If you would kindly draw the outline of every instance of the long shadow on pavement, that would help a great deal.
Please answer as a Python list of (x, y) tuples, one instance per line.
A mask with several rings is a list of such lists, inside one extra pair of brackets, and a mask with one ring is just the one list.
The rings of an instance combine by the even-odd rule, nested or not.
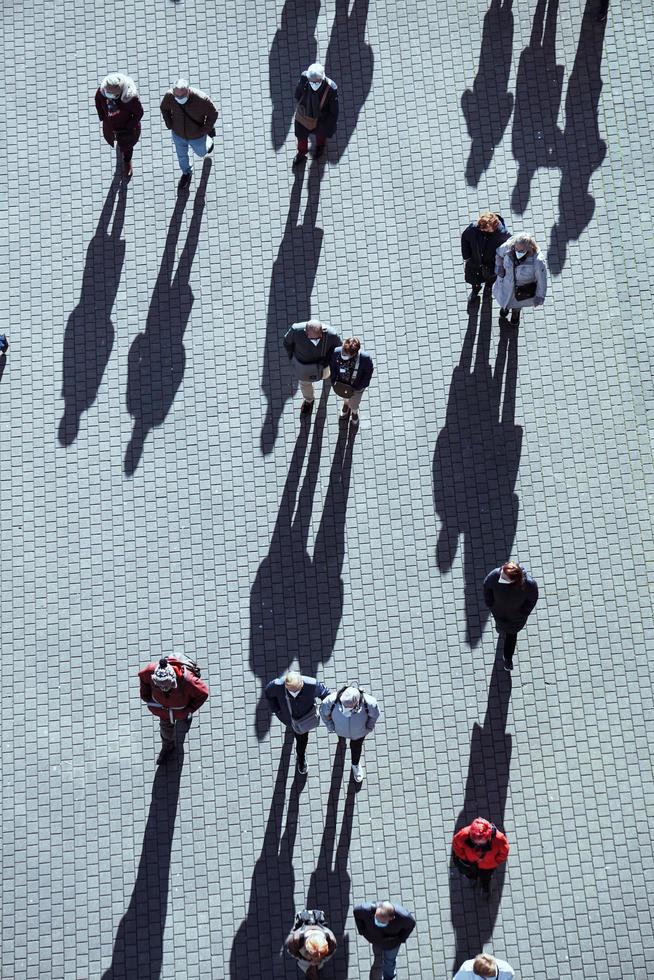
[(374, 56), (372, 48), (365, 40), (366, 26), (370, 0), (354, 0), (350, 8), (350, 0), (336, 0), (335, 16), (325, 59), (326, 73), (337, 83), (339, 96), (339, 119), (335, 137), (328, 145), (327, 155), (331, 163), (340, 161), (356, 128), (361, 111), (371, 89), (374, 70)]
[[(519, 503), (515, 489), (521, 453), (522, 428), (515, 425), (515, 405), (518, 363), (518, 335), (514, 328), (502, 327), (494, 367), (489, 363), (492, 326), (492, 304), (487, 290), (479, 314), (478, 306), (471, 311), (459, 363), (453, 372), (448, 399), (445, 425), (438, 437), (433, 458), (433, 483), (435, 506), (441, 525), (437, 548), (437, 565), (442, 574), (450, 571), (462, 536), (466, 627), (466, 642), (473, 648), (480, 641), (489, 613), (481, 598), (483, 580), (488, 571), (509, 558), (516, 531)], [(475, 340), (477, 347), (473, 366)]]
[(275, 152), (279, 151), (286, 141), (295, 110), (294, 91), (301, 73), (316, 61), (317, 47), (315, 32), (320, 9), (320, 0), (286, 0), (282, 11), (280, 25), (274, 37), (269, 54), (269, 82), (270, 96), (273, 108), (271, 122), (271, 139)]
[[(491, 678), (485, 717), (482, 727), (476, 723), (473, 727), (464, 802), (453, 832), (469, 824), (478, 816), (486, 818), (503, 831), (513, 741), (506, 731), (507, 719), (512, 687), (511, 675), (503, 669), (500, 640), (497, 645), (495, 662)], [(491, 895), (488, 899), (482, 897), (471, 882), (450, 864), (450, 891), (451, 917), (456, 939), (456, 954), (453, 971), (457, 970), (462, 962), (477, 955), (491, 939), (500, 904), (504, 884), (505, 864), (494, 873)]]

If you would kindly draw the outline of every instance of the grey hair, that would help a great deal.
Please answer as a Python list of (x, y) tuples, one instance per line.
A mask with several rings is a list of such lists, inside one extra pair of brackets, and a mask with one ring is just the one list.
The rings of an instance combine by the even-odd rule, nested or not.
[(325, 77), (325, 71), (323, 66), (319, 63), (312, 63), (307, 70), (307, 78), (311, 81), (322, 81)]
[(123, 73), (115, 72), (104, 77), (100, 83), (100, 88), (104, 89), (108, 86), (114, 87), (121, 86), (121, 101), (126, 102), (138, 96), (138, 92), (136, 84), (132, 78)]
[(528, 251), (532, 254), (537, 254), (539, 250), (538, 244), (533, 236), (523, 232), (513, 234), (505, 243), (506, 250), (515, 249), (522, 251)]
[(187, 79), (179, 77), (173, 86), (173, 89), (183, 89), (188, 90), (190, 87)]

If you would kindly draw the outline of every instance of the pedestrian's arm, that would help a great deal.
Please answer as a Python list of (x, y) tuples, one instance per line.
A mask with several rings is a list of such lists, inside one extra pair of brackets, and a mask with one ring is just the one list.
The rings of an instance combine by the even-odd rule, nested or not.
[(416, 926), (416, 921), (412, 918), (405, 918), (403, 927), (399, 937), (404, 944)]
[(326, 343), (325, 355), (322, 362), (323, 367), (331, 366), (331, 364), (336, 348), (343, 345), (340, 336), (329, 333), (327, 345)]
[(547, 272), (545, 264), (543, 260), (536, 260), (536, 275), (537, 285), (535, 297), (535, 305), (539, 306), (543, 305), (547, 291)]
[(301, 76), (299, 81), (296, 87), (295, 94), (295, 100), (299, 102), (307, 88), (308, 82), (307, 78), (305, 76)]
[(268, 684), (265, 689), (265, 694), (271, 709), (278, 717), (281, 711), (276, 689), (277, 687), (273, 681)]
[(100, 89), (97, 89), (95, 96), (95, 105), (99, 120), (103, 123), (105, 116), (105, 106), (104, 101), (102, 97)]
[(374, 365), (371, 358), (366, 360), (365, 365), (361, 387), (361, 390), (365, 390), (370, 384), (374, 370)]
[(365, 936), (365, 914), (360, 907), (354, 907), (353, 913), (357, 930), (359, 934)]
[(472, 251), (471, 246), (469, 240), (469, 228), (466, 228), (462, 234), (461, 239), (461, 251), (463, 260), (465, 261), (469, 260), (472, 256)]
[(293, 358), (295, 344), (293, 327), (291, 327), (285, 335), (283, 340), (283, 344), (288, 354), (289, 359)]
[(527, 595), (521, 607), (521, 611), (525, 616), (528, 616), (537, 603), (539, 596), (538, 585), (534, 582), (527, 585)]
[(144, 112), (142, 105), (138, 97), (135, 97), (129, 101), (131, 113), (134, 122), (138, 122), (142, 119)]
[(469, 863), (465, 855), (465, 839), (467, 835), (467, 828), (464, 828), (456, 833), (455, 834), (452, 841), (452, 846), (453, 852), (457, 858), (466, 862)]
[(506, 861), (508, 857), (510, 848), (508, 840), (504, 834), (498, 831), (495, 840), (495, 847), (493, 856), (497, 866), (498, 866)]
[(366, 731), (372, 732), (380, 715), (380, 710), (376, 702), (368, 702), (368, 715), (366, 723)]
[(493, 607), (494, 601), (494, 593), (492, 587), (492, 577), (493, 573), (491, 573), (485, 578), (483, 586), (484, 600), (486, 605), (489, 609)]
[(334, 699), (327, 698), (323, 701), (319, 709), (321, 717), (328, 731), (333, 733), (335, 730), (335, 726), (330, 714), (334, 706)]
[(152, 701), (152, 693), (151, 684), (145, 680), (144, 676), (139, 676), (140, 684), (140, 696), (143, 701), (148, 702)]
[(316, 695), (321, 701), (328, 697), (331, 692), (331, 690), (322, 683), (318, 681), (316, 685)]
[(214, 126), (218, 118), (218, 110), (210, 99), (206, 98), (206, 106), (205, 127), (208, 133), (210, 129)]
[(495, 273), (497, 277), (503, 278), (505, 274), (504, 257), (500, 252), (500, 249), (498, 248), (495, 255)]
[(168, 93), (163, 98), (160, 105), (160, 110), (167, 129), (171, 130), (173, 119), (172, 110), (170, 104), (170, 97)]
[(207, 685), (204, 682), (197, 678), (193, 678), (193, 684), (191, 690), (188, 704), (190, 713), (198, 710), (207, 699), (209, 693)]

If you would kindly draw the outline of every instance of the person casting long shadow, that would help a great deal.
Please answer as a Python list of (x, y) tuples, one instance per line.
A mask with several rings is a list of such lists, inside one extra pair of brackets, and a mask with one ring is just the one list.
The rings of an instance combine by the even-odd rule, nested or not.
[(185, 207), (189, 196), (187, 192), (179, 193), (170, 223), (161, 264), (151, 300), (144, 333), (139, 333), (135, 338), (130, 349), (128, 360), (127, 408), (134, 421), (133, 433), (125, 453), (124, 470), (127, 476), (133, 475), (139, 464), (147, 435), (151, 430), (164, 422), (183, 379), (186, 357), (183, 339), (194, 301), (194, 295), (190, 286), (190, 273), (197, 248), (206, 198), (206, 190), (212, 162), (205, 159), (193, 207), (193, 212), (185, 243), (174, 274), (175, 255)]
[(59, 424), (58, 438), (61, 446), (70, 447), (77, 437), (82, 416), (94, 404), (113, 347), (115, 333), (111, 315), (118, 290), (125, 256), (126, 243), (121, 237), (125, 216), (127, 187), (118, 174), (113, 181), (102, 209), (95, 233), (88, 245), (79, 302), (69, 317), (64, 334), (63, 357), (62, 396), (64, 400), (64, 412)]
[(328, 925), (336, 937), (338, 945), (335, 955), (321, 970), (321, 978), (345, 978), (348, 974), (349, 950), (349, 937), (344, 933), (350, 902), (350, 878), (347, 867), (349, 850), (351, 842), (357, 784), (351, 779), (349, 780), (337, 846), (336, 841), (339, 797), (343, 783), (346, 749), (345, 740), (339, 739), (334, 759), (326, 817), (317, 866), (311, 877), (307, 894), (306, 909), (324, 909)]
[(514, 95), (508, 91), (511, 63), (514, 27), (513, 0), (493, 0), (484, 18), (478, 70), (472, 90), (468, 89), (462, 95), (461, 106), (471, 141), (471, 146), (465, 172), (466, 182), (475, 188), (490, 165), (495, 149), (501, 142), (513, 110)]
[(320, 10), (320, 0), (286, 0), (282, 11), (280, 25), (274, 37), (269, 54), (269, 86), (272, 105), (271, 130), (271, 141), (275, 152), (279, 151), (286, 141), (295, 110), (294, 92), (298, 77), (308, 66), (316, 61), (317, 47), (315, 32)]
[(548, 263), (553, 275), (559, 275), (565, 265), (568, 242), (578, 240), (591, 221), (595, 210), (595, 200), (589, 192), (589, 186), (593, 173), (602, 165), (608, 149), (599, 132), (599, 101), (602, 88), (601, 63), (606, 23), (597, 21), (597, 0), (587, 0), (581, 26), (579, 42), (572, 71), (568, 83), (565, 106), (565, 125), (562, 135), (559, 157), (561, 176), (559, 195), (559, 217), (552, 229), (548, 254)]
[[(512, 749), (512, 738), (506, 731), (507, 719), (512, 687), (511, 676), (503, 668), (499, 641), (492, 673), (484, 722), (482, 726), (477, 723), (473, 726), (464, 801), (453, 832), (469, 825), (479, 815), (489, 820), (503, 831)], [(456, 950), (453, 972), (467, 959), (476, 956), (491, 939), (501, 899), (506, 865), (501, 865), (494, 874), (494, 884), (488, 900), (480, 897), (469, 880), (462, 876), (452, 863), (450, 870), (450, 889), (451, 919), (455, 934)]]
[(267, 681), (282, 674), (296, 660), (302, 671), (313, 677), (331, 657), (343, 610), (343, 584), (341, 575), (345, 551), (345, 523), (351, 471), (353, 441), (347, 442), (346, 432), (341, 429), (331, 468), (329, 482), (320, 523), (314, 544), (313, 557), (308, 552), (308, 540), (314, 496), (318, 477), (326, 413), (327, 391), (323, 391), (316, 416), (310, 452), (301, 489), (300, 478), (308, 437), (302, 430), (297, 440), (268, 554), (261, 563), (251, 590), (250, 609), (250, 669), (260, 682), (261, 692), (256, 712), (255, 729), (259, 739), (263, 739), (270, 728), (270, 714), (263, 691)]
[(102, 980), (160, 980), (162, 966), (164, 933), (167, 911), (171, 856), (184, 755), (183, 744), (186, 733), (183, 726), (178, 726), (177, 751), (174, 760), (158, 768), (154, 781), (150, 806), (136, 878), (130, 901), (117, 930), (111, 964), (104, 974)]
[(295, 879), (293, 865), (293, 852), (298, 826), (300, 795), (306, 779), (296, 774), (291, 788), (285, 826), (282, 832), (287, 777), (293, 742), (292, 732), (287, 730), (281, 754), (261, 852), (253, 870), (247, 914), (240, 926), (233, 941), (230, 957), (230, 980), (237, 980), (257, 976), (276, 978), (286, 976), (287, 964), (282, 955), (282, 947), (288, 931), (288, 925), (294, 918), (294, 895)]
[(516, 532), (519, 504), (515, 489), (522, 445), (522, 428), (515, 425), (515, 406), (518, 360), (518, 333), (509, 326), (501, 330), (494, 367), (489, 362), (492, 325), (491, 295), (484, 294), (477, 333), (478, 309), (471, 309), (459, 363), (453, 372), (449, 392), (445, 425), (438, 436), (433, 459), (433, 481), (435, 509), (441, 521), (436, 560), (442, 574), (451, 570), (461, 537), (463, 541), (463, 569), (467, 644), (473, 649), (480, 641), (489, 613), (482, 600), (482, 583), (489, 569), (508, 559)]
[(325, 59), (326, 72), (338, 84), (340, 110), (336, 138), (327, 148), (330, 161), (340, 161), (356, 128), (359, 116), (371, 89), (374, 70), (374, 56), (372, 48), (365, 40), (366, 26), (370, 0), (354, 0), (350, 11), (350, 0), (336, 0), (335, 16)]
[(558, 153), (560, 137), (557, 121), (561, 101), (564, 71), (564, 66), (556, 64), (556, 23), (558, 11), (558, 0), (538, 0), (529, 43), (520, 56), (516, 82), (516, 98), (512, 134), (512, 150), (518, 165), (518, 173), (511, 201), (511, 209), (518, 214), (524, 214), (528, 204), (533, 177), (538, 169), (558, 166)]
[(325, 164), (314, 162), (309, 169), (307, 202), (302, 223), (297, 225), (302, 193), (303, 175), (300, 170), (295, 177), (284, 234), (272, 271), (267, 310), (267, 322), (261, 385), (267, 404), (266, 414), (261, 433), (261, 451), (266, 456), (273, 450), (281, 417), (286, 401), (294, 396), (297, 386), (282, 342), (285, 333), (293, 323), (306, 321), (311, 318), (311, 297), (319, 263), (324, 231), (316, 226), (321, 182)]

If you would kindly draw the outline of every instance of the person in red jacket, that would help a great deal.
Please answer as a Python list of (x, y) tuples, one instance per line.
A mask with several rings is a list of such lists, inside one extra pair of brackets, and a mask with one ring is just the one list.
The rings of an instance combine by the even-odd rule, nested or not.
[(132, 162), (133, 150), (141, 135), (141, 120), (143, 111), (135, 82), (128, 76), (121, 73), (112, 73), (103, 79), (95, 94), (95, 105), (104, 138), (111, 146), (117, 145), (122, 155), (123, 163), (123, 175), (126, 182), (131, 179), (133, 172)]
[(497, 867), (506, 861), (509, 853), (509, 844), (505, 835), (486, 819), (478, 817), (468, 826), (455, 833), (452, 842), (454, 863), (467, 877), (478, 880), (484, 893), (489, 894), (491, 878)]
[(152, 713), (160, 718), (160, 728), (162, 747), (157, 760), (157, 765), (162, 764), (175, 749), (175, 723), (180, 720), (190, 719), (193, 713), (207, 700), (209, 693), (207, 685), (179, 660), (173, 657), (160, 659), (158, 664), (150, 663), (139, 672), (140, 688), (140, 696)]

